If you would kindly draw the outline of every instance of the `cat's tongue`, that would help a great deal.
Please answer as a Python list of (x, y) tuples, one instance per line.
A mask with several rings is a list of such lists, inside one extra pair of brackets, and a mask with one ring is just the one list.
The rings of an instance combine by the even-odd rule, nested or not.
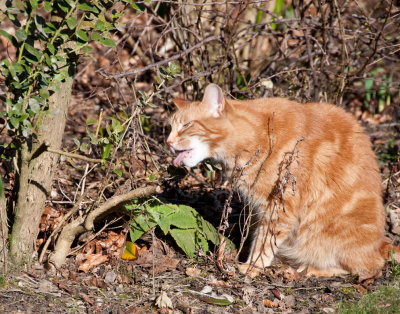
[(175, 165), (179, 165), (181, 164), (183, 159), (184, 159), (190, 154), (190, 150), (185, 150), (187, 151), (184, 151), (180, 153), (179, 154), (174, 160), (173, 163)]

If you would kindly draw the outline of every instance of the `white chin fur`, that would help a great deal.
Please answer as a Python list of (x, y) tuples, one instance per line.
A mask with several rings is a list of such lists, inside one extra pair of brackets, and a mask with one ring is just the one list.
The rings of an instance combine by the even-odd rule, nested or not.
[(205, 159), (210, 157), (209, 146), (206, 144), (202, 142), (197, 138), (196, 137), (191, 139), (191, 143), (190, 147), (192, 147), (192, 149), (191, 154), (182, 160), (182, 161), (185, 166), (192, 167), (196, 166), (197, 164)]

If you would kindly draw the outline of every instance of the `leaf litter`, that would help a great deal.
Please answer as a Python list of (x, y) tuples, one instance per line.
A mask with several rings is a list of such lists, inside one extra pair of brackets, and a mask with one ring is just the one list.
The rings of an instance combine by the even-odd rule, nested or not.
[[(364, 295), (376, 290), (376, 286), (389, 284), (398, 281), (399, 270), (389, 262), (383, 272), (383, 276), (373, 281), (359, 283), (356, 278), (349, 276), (326, 279), (320, 278), (306, 278), (288, 265), (276, 263), (266, 270), (258, 277), (251, 279), (236, 272), (234, 266), (235, 255), (225, 255), (224, 250), (215, 252), (211, 248), (209, 257), (196, 251), (192, 254), (198, 260), (185, 257), (182, 253), (183, 248), (176, 247), (170, 238), (156, 232), (153, 227), (141, 234), (134, 246), (129, 249), (133, 260), (122, 258), (127, 241), (126, 222), (112, 226), (95, 235), (91, 234), (79, 240), (80, 250), (72, 253), (64, 266), (54, 276), (48, 275), (42, 265), (34, 264), (28, 272), (8, 279), (0, 289), (0, 312), (41, 312), (45, 310), (56, 313), (74, 312), (125, 313), (137, 313), (151, 311), (173, 311), (185, 313), (207, 312), (212, 313), (260, 313), (278, 311), (287, 313), (334, 312), (343, 302), (359, 300)], [(120, 97), (119, 87), (125, 91), (126, 101), (133, 102), (128, 84), (116, 86), (95, 71), (95, 65), (91, 62), (85, 65), (76, 80), (65, 135), (64, 145), (71, 151), (77, 147), (72, 139), (86, 136), (86, 121), (90, 118), (95, 119), (100, 105), (110, 113), (114, 110), (107, 105), (112, 98), (117, 104)], [(215, 217), (219, 217), (229, 192), (226, 188), (209, 180), (200, 166), (189, 176), (185, 170), (180, 180), (170, 180), (171, 187), (162, 195), (171, 203), (188, 205), (194, 208), (207, 220), (215, 223)], [(81, 180), (80, 162), (73, 162), (73, 167), (65, 159), (58, 168), (57, 181), (51, 192), (52, 200), (45, 209), (42, 217), (37, 245), (41, 246), (66, 213), (61, 202), (69, 202), (65, 195), (74, 195), (77, 182)], [(393, 239), (398, 234), (400, 163), (380, 163), (384, 179), (386, 203), (392, 213), (388, 220), (392, 229), (390, 235)], [(351, 105), (356, 116), (370, 124), (367, 130), (378, 153), (391, 141), (384, 123), (389, 119), (384, 115), (371, 115), (367, 111), (362, 112), (356, 98)], [(146, 153), (142, 150), (129, 157), (130, 169), (124, 169), (135, 177), (146, 177)], [(90, 199), (95, 197), (103, 179), (102, 174), (92, 173), (86, 191)], [(151, 115), (154, 125), (162, 125), (169, 113), (165, 108), (151, 109), (145, 113)], [(131, 57), (127, 49), (121, 51), (121, 61), (137, 67), (140, 62), (135, 56)], [(101, 67), (111, 67), (112, 61), (103, 55), (101, 48), (95, 47), (100, 56), (98, 62)], [(119, 180), (105, 192), (111, 195), (126, 182)], [(137, 83), (137, 88), (150, 91), (151, 85), (144, 80)], [(173, 159), (160, 151), (160, 161), (170, 165)], [(152, 133), (152, 137), (160, 143), (165, 142), (161, 134)], [(94, 91), (96, 97), (88, 96), (87, 91)], [(195, 177), (209, 184), (206, 188)], [(175, 234), (176, 239), (183, 234)], [(221, 174), (217, 171), (216, 178)]]

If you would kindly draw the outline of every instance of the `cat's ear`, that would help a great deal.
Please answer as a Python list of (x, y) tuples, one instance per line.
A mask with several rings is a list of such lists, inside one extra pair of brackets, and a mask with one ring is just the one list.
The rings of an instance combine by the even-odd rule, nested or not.
[(225, 105), (225, 100), (221, 88), (215, 84), (211, 84), (206, 87), (203, 99), (202, 104), (206, 106), (207, 110), (212, 114), (212, 116), (217, 118), (220, 117), (224, 109)]
[(187, 106), (190, 102), (185, 100), (176, 98), (177, 99), (173, 99), (173, 103), (177, 106), (178, 109), (182, 109)]

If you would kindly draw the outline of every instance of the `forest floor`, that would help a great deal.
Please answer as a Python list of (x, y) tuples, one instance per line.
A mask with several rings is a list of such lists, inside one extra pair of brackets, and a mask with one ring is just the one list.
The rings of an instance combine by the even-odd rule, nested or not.
[[(149, 235), (141, 240), (138, 258), (134, 261), (121, 260), (120, 254), (128, 232), (128, 218), (124, 218), (98, 230), (95, 237), (70, 255), (64, 266), (55, 273), (49, 273), (39, 262), (21, 273), (0, 277), (0, 313), (54, 313), (77, 312), (104, 313), (145, 313), (149, 312), (174, 313), (261, 313), (268, 312), (299, 313), (320, 312), (324, 313), (343, 312), (355, 313), (360, 308), (367, 312), (373, 310), (377, 313), (400, 313), (400, 266), (388, 261), (381, 278), (360, 282), (353, 276), (328, 278), (309, 278), (287, 265), (277, 262), (253, 280), (235, 271), (234, 254), (226, 256), (224, 260), (226, 272), (221, 272), (215, 264), (215, 255), (201, 256), (196, 260), (184, 256), (169, 239), (156, 234)], [(104, 57), (105, 51), (97, 50), (98, 54), (83, 63), (76, 77), (62, 149), (69, 151), (76, 149), (74, 140), (87, 136), (86, 123), (87, 118), (97, 119), (102, 109), (104, 116), (111, 116), (116, 113), (123, 93), (125, 104), (133, 102), (129, 85), (121, 85), (105, 79), (95, 69), (107, 67), (112, 72), (112, 56)], [(347, 101), (350, 108), (366, 128), (378, 157), (383, 180), (384, 198), (388, 224), (387, 235), (398, 242), (400, 233), (389, 212), (400, 209), (399, 191), (400, 177), (400, 162), (392, 158), (400, 145), (400, 122), (360, 114), (361, 101), (355, 98)], [(156, 181), (163, 185), (162, 197), (170, 202), (190, 205), (217, 227), (220, 222), (220, 217), (230, 189), (222, 183), (220, 172), (216, 171), (215, 178), (211, 180), (206, 174), (206, 169), (201, 166), (189, 172), (182, 168), (173, 169), (175, 176), (168, 181)], [(62, 159), (49, 201), (44, 211), (38, 243), (38, 252), (56, 224), (73, 204), (78, 192), (77, 187), (87, 169), (85, 162)], [(156, 107), (145, 108), (144, 122), (150, 124), (145, 133), (153, 140), (148, 142), (153, 153), (152, 158), (164, 169), (168, 168), (172, 160), (164, 141), (168, 132), (167, 119), (170, 113), (167, 104), (161, 104)], [(144, 148), (124, 157), (129, 163), (126, 169), (132, 175), (138, 177), (152, 173), (152, 167)], [(86, 192), (95, 198), (105, 175), (95, 169), (86, 176)], [(91, 254), (92, 250), (102, 251), (102, 256), (107, 256), (106, 261), (95, 266), (82, 270), (82, 261), (77, 260), (80, 254)], [(111, 196), (127, 182), (125, 176), (113, 182), (106, 191), (107, 197)], [(231, 204), (234, 210), (229, 221), (233, 226), (242, 206), (237, 197)], [(135, 83), (137, 89), (146, 91), (151, 88), (150, 79), (144, 76)], [(119, 59), (133, 67), (136, 61), (123, 51)]]
[[(114, 252), (107, 261), (84, 272), (79, 270), (78, 252), (71, 255), (64, 266), (54, 274), (47, 273), (43, 266), (37, 263), (22, 273), (4, 278), (0, 288), (0, 313), (54, 313), (77, 312), (104, 313), (145, 313), (158, 311), (164, 313), (248, 313), (281, 312), (285, 313), (334, 312), (356, 312), (359, 308), (385, 313), (395, 313), (400, 311), (400, 289), (399, 285), (400, 267), (389, 261), (380, 278), (359, 283), (356, 276), (345, 276), (326, 279), (320, 278), (309, 278), (287, 265), (277, 262), (258, 277), (251, 279), (234, 271), (234, 256), (227, 256), (224, 261), (228, 272), (222, 273), (215, 265), (215, 256), (200, 256), (198, 260), (190, 259), (178, 252), (169, 239), (156, 236), (148, 237), (141, 242), (142, 252), (136, 261), (124, 261)], [(202, 168), (196, 168), (193, 173), (195, 177), (182, 170), (179, 177), (164, 185), (163, 197), (173, 203), (183, 203), (194, 207), (209, 221), (218, 226), (224, 203), (229, 193), (225, 186), (216, 184), (216, 187), (205, 186), (202, 182), (210, 183)], [(72, 166), (66, 161), (62, 161), (57, 182), (54, 187), (54, 202), (50, 202), (42, 221), (41, 230), (49, 228), (63, 209), (57, 201), (65, 199), (59, 195), (73, 195), (75, 184), (79, 179), (83, 168)], [(83, 112), (91, 112), (89, 104), (82, 105), (79, 93), (75, 93), (71, 106), (64, 146), (72, 145), (72, 139), (85, 131), (84, 122), (87, 117)], [(385, 202), (387, 206), (398, 206), (399, 164), (381, 158), (380, 165), (385, 186)], [(386, 123), (367, 126), (367, 132), (371, 136), (376, 152), (382, 156), (389, 142), (398, 146), (399, 138), (391, 130), (395, 124)], [(96, 245), (114, 237), (116, 242), (124, 241), (127, 231), (127, 219), (103, 230), (97, 234)], [(164, 109), (150, 111), (152, 124), (157, 126), (166, 124), (162, 120), (167, 114)], [(240, 211), (241, 204), (236, 197), (232, 203), (234, 210), (230, 220), (234, 225), (235, 212)], [(95, 175), (86, 183), (88, 187), (97, 185), (102, 176)], [(160, 163), (170, 162), (171, 157), (159, 158)], [(399, 238), (387, 228), (388, 235), (395, 240)], [(90, 100), (91, 105), (95, 107), (95, 100)], [(158, 139), (163, 147), (162, 135)]]

